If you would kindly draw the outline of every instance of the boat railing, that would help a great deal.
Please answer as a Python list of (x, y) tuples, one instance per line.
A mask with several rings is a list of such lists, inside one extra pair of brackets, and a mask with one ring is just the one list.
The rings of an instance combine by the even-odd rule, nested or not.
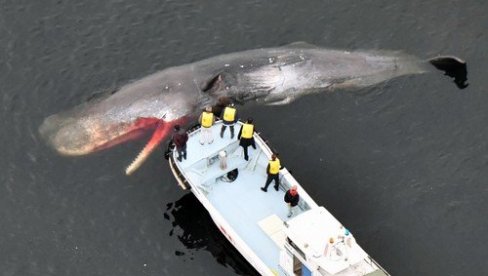
[(166, 152), (165, 154), (165, 158), (167, 158), (170, 166), (170, 168), (173, 172), (175, 176), (179, 186), (184, 190), (190, 189), (191, 187), (186, 178), (185, 178), (180, 170), (176, 164), (174, 158), (168, 154), (168, 157), (166, 157)]
[(318, 206), (313, 200), (306, 192), (286, 168), (285, 168), (281, 170), (281, 173), (280, 184), (285, 192), (287, 190), (294, 185), (300, 186), (299, 191), (300, 199), (297, 206), (303, 211), (310, 210), (311, 208), (318, 207)]
[(383, 276), (391, 276), (381, 265), (368, 255), (367, 259), (368, 258), (370, 262), (370, 263), (375, 265), (379, 269), (375, 272), (382, 272), (383, 274), (384, 275), (376, 274), (374, 275)]

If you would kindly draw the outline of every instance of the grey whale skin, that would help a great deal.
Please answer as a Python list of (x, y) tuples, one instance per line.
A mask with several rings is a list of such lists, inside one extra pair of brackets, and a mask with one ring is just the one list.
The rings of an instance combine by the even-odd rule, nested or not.
[(221, 105), (230, 102), (242, 104), (250, 102), (267, 105), (287, 104), (306, 94), (344, 89), (356, 89), (377, 84), (402, 75), (417, 74), (433, 71), (434, 67), (444, 71), (446, 75), (455, 78), (456, 85), (460, 88), (466, 87), (467, 73), (465, 62), (453, 56), (440, 56), (430, 60), (425, 60), (397, 51), (378, 50), (372, 51), (347, 51), (322, 48), (301, 42), (280, 47), (256, 49), (221, 55), (192, 63), (168, 68), (127, 84), (112, 92), (82, 104), (72, 109), (47, 117), (39, 128), (42, 137), (58, 152), (65, 155), (83, 155), (140, 137), (149, 130), (154, 134), (136, 159), (127, 169), (128, 174), (134, 171), (157, 146), (163, 140), (170, 135), (172, 127), (176, 124), (184, 125), (194, 121), (204, 107)]

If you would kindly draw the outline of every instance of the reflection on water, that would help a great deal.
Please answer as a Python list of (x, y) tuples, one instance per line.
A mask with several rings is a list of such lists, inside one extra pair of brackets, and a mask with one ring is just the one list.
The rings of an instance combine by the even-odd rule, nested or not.
[[(169, 233), (170, 236), (175, 235), (189, 251), (202, 249), (210, 252), (217, 262), (224, 266), (233, 268), (235, 272), (240, 275), (259, 275), (256, 271), (220, 232), (205, 209), (193, 194), (189, 193), (173, 203), (168, 203), (163, 217), (172, 223), (172, 229)], [(186, 256), (187, 252), (175, 251), (175, 256)]]

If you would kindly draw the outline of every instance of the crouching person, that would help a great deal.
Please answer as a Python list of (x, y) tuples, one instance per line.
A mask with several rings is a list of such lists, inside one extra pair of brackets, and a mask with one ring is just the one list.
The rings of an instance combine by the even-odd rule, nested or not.
[(288, 205), (289, 209), (288, 215), (286, 216), (290, 217), (293, 215), (293, 211), (294, 207), (298, 205), (299, 200), (299, 196), (297, 191), (297, 187), (298, 186), (294, 185), (285, 193), (284, 200)]

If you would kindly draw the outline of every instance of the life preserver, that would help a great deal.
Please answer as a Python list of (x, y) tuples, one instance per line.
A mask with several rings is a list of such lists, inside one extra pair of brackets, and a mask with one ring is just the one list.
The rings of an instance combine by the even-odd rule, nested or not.
[(244, 123), (242, 129), (241, 138), (244, 138), (249, 139), (253, 137), (254, 127), (252, 124)]
[(212, 126), (213, 122), (213, 113), (208, 112), (204, 112), (202, 113), (201, 126), (207, 128), (208, 128)]
[(269, 165), (270, 165), (269, 169), (269, 173), (275, 175), (273, 174), (278, 174), (281, 166), (280, 163), (280, 161), (277, 157), (274, 161), (272, 160), (269, 161)]
[(236, 110), (235, 108), (230, 107), (226, 107), (224, 111), (223, 120), (229, 122), (233, 122), (235, 120)]

